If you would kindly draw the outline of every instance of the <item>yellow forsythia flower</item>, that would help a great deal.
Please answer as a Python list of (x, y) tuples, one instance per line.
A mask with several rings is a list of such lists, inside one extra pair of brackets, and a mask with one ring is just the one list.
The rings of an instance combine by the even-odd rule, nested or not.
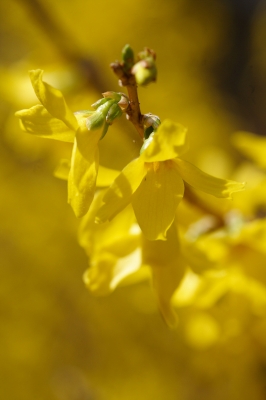
[(166, 233), (174, 220), (176, 209), (184, 194), (184, 181), (195, 188), (217, 197), (231, 198), (231, 193), (244, 189), (244, 184), (217, 178), (205, 173), (190, 163), (180, 158), (187, 149), (186, 129), (180, 125), (166, 119), (159, 127), (144, 143), (140, 156), (126, 166), (112, 184), (103, 198), (103, 204), (99, 210), (96, 220), (100, 222), (110, 220), (126, 206), (131, 202), (139, 225), (146, 237), (150, 240), (166, 240)]
[(21, 127), (24, 131), (42, 137), (49, 138), (66, 142), (74, 142), (70, 170), (68, 177), (68, 200), (78, 218), (86, 214), (93, 199), (96, 183), (99, 161), (98, 148), (97, 146), (102, 134), (102, 128), (95, 130), (88, 130), (87, 121), (93, 114), (92, 112), (80, 112), (73, 114), (68, 107), (62, 93), (42, 80), (43, 71), (38, 69), (29, 72), (32, 85), (41, 104), (34, 106), (30, 109), (18, 111), (15, 115), (20, 118)]

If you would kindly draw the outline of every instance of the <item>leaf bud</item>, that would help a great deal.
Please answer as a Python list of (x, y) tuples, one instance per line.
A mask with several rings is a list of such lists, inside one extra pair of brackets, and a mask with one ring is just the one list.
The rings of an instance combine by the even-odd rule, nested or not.
[(133, 66), (134, 64), (134, 53), (132, 49), (128, 43), (127, 45), (125, 45), (122, 51), (122, 56), (123, 64), (125, 72), (129, 71)]

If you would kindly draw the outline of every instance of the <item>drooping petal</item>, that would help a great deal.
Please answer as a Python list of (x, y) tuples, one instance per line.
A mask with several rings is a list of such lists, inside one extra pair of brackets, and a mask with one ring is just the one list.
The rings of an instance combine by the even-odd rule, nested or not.
[(143, 243), (143, 262), (145, 265), (149, 265), (152, 271), (153, 285), (159, 308), (164, 319), (169, 326), (170, 327), (175, 327), (177, 320), (176, 314), (172, 304), (172, 296), (183, 278), (185, 271), (185, 263), (181, 254), (180, 249), (178, 236), (176, 230), (175, 223), (171, 227), (168, 231), (166, 241), (150, 241), (144, 238)]
[(73, 149), (70, 172), (68, 179), (68, 201), (72, 207), (77, 218), (84, 216), (87, 212), (93, 199), (95, 190), (98, 170), (99, 157), (98, 152), (98, 147), (94, 148), (88, 153), (86, 159), (81, 153), (77, 145), (77, 141), (75, 140)]
[(104, 222), (111, 219), (126, 206), (130, 202), (132, 195), (136, 190), (140, 184), (145, 175), (147, 171), (145, 167), (143, 162), (139, 158), (134, 160), (125, 167), (107, 191), (103, 199), (104, 204), (102, 206), (99, 210), (96, 219), (97, 222)]
[(184, 160), (180, 159), (175, 159), (174, 162), (179, 173), (183, 180), (193, 187), (216, 197), (232, 199), (232, 193), (240, 191), (244, 189), (245, 183), (236, 182), (231, 180), (227, 180), (214, 177), (202, 171), (196, 167), (192, 164)]
[(162, 161), (169, 160), (177, 157), (184, 153), (188, 148), (188, 144), (186, 139), (186, 135), (187, 129), (181, 125), (173, 122), (169, 120), (164, 120), (157, 130), (147, 141), (148, 144), (146, 148), (144, 143), (144, 149), (142, 152), (141, 157), (145, 162)]
[(22, 110), (15, 113), (15, 114), (20, 120), (21, 128), (25, 131), (29, 133), (40, 137), (49, 138), (66, 142), (73, 142), (75, 135), (75, 131), (66, 126), (66, 124), (60, 120), (54, 117), (41, 105), (36, 105), (29, 109)]
[(138, 222), (144, 234), (149, 240), (166, 239), (166, 233), (174, 219), (176, 209), (183, 196), (184, 190), (184, 184), (173, 164), (171, 160), (166, 162), (154, 163), (150, 163), (146, 164), (148, 169), (146, 177), (142, 181), (139, 187), (132, 197), (132, 204)]
[(54, 88), (50, 85), (42, 81), (43, 70), (38, 69), (29, 71), (30, 78), (35, 92), (39, 100), (42, 104), (53, 117), (57, 118), (65, 123), (70, 129), (77, 130), (78, 126), (77, 120), (71, 111), (68, 107), (66, 103), (63, 95), (60, 90)]

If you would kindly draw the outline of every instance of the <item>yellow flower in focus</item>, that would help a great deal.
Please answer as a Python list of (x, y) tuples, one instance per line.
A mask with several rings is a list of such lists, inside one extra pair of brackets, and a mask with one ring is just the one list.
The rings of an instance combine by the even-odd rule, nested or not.
[[(42, 137), (68, 142), (74, 143), (72, 154), (70, 169), (68, 176), (68, 201), (72, 207), (77, 217), (81, 217), (86, 214), (93, 199), (96, 184), (99, 162), (98, 142), (108, 127), (103, 118), (107, 113), (109, 105), (113, 103), (111, 100), (106, 108), (106, 103), (101, 106), (101, 112), (97, 111), (84, 111), (73, 114), (67, 105), (63, 95), (59, 90), (54, 88), (42, 80), (43, 71), (38, 69), (29, 72), (32, 85), (41, 104), (26, 110), (17, 111), (16, 116), (19, 117), (22, 129), (28, 133)], [(96, 129), (91, 124), (92, 118)]]
[(166, 233), (172, 224), (175, 216), (176, 209), (184, 194), (184, 181), (193, 187), (217, 197), (231, 198), (231, 193), (244, 189), (244, 184), (213, 177), (200, 170), (190, 163), (180, 158), (188, 148), (185, 128), (169, 120), (165, 120), (159, 127), (144, 143), (140, 156), (125, 167), (108, 190), (103, 198), (103, 203), (95, 219), (99, 222), (110, 220), (126, 206), (131, 202), (139, 225), (146, 237), (150, 240), (166, 240)]

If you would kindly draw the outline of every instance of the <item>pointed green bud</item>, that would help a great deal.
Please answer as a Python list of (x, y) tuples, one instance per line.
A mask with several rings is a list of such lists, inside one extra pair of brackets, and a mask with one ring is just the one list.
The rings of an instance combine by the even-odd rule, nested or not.
[(105, 120), (105, 117), (101, 112), (95, 111), (91, 116), (87, 118), (86, 122), (86, 126), (88, 130), (95, 130), (100, 128), (103, 124)]
[(125, 72), (129, 71), (133, 66), (134, 64), (134, 53), (129, 44), (125, 45), (122, 51), (122, 56), (123, 64)]
[(121, 116), (123, 112), (117, 103), (114, 103), (109, 109), (106, 117), (106, 121), (108, 124), (112, 124), (113, 121), (117, 118)]
[(98, 129), (102, 126), (105, 121), (108, 112), (110, 108), (114, 103), (114, 101), (109, 99), (107, 99), (107, 100), (104, 104), (100, 105), (97, 109), (92, 115), (87, 118), (86, 122), (86, 126), (88, 130), (93, 130)]
[(102, 134), (101, 135), (100, 140), (102, 140), (105, 136), (107, 132), (110, 125), (106, 122), (105, 122), (103, 126)]
[(136, 81), (138, 85), (143, 86), (144, 86), (152, 82), (156, 81), (157, 75), (157, 70), (154, 58), (153, 57), (149, 57), (140, 61), (134, 65), (131, 71), (135, 76)]
[(96, 109), (100, 106), (107, 102), (109, 100), (106, 98), (102, 98), (100, 99), (91, 105), (91, 108), (92, 106), (95, 110)]

